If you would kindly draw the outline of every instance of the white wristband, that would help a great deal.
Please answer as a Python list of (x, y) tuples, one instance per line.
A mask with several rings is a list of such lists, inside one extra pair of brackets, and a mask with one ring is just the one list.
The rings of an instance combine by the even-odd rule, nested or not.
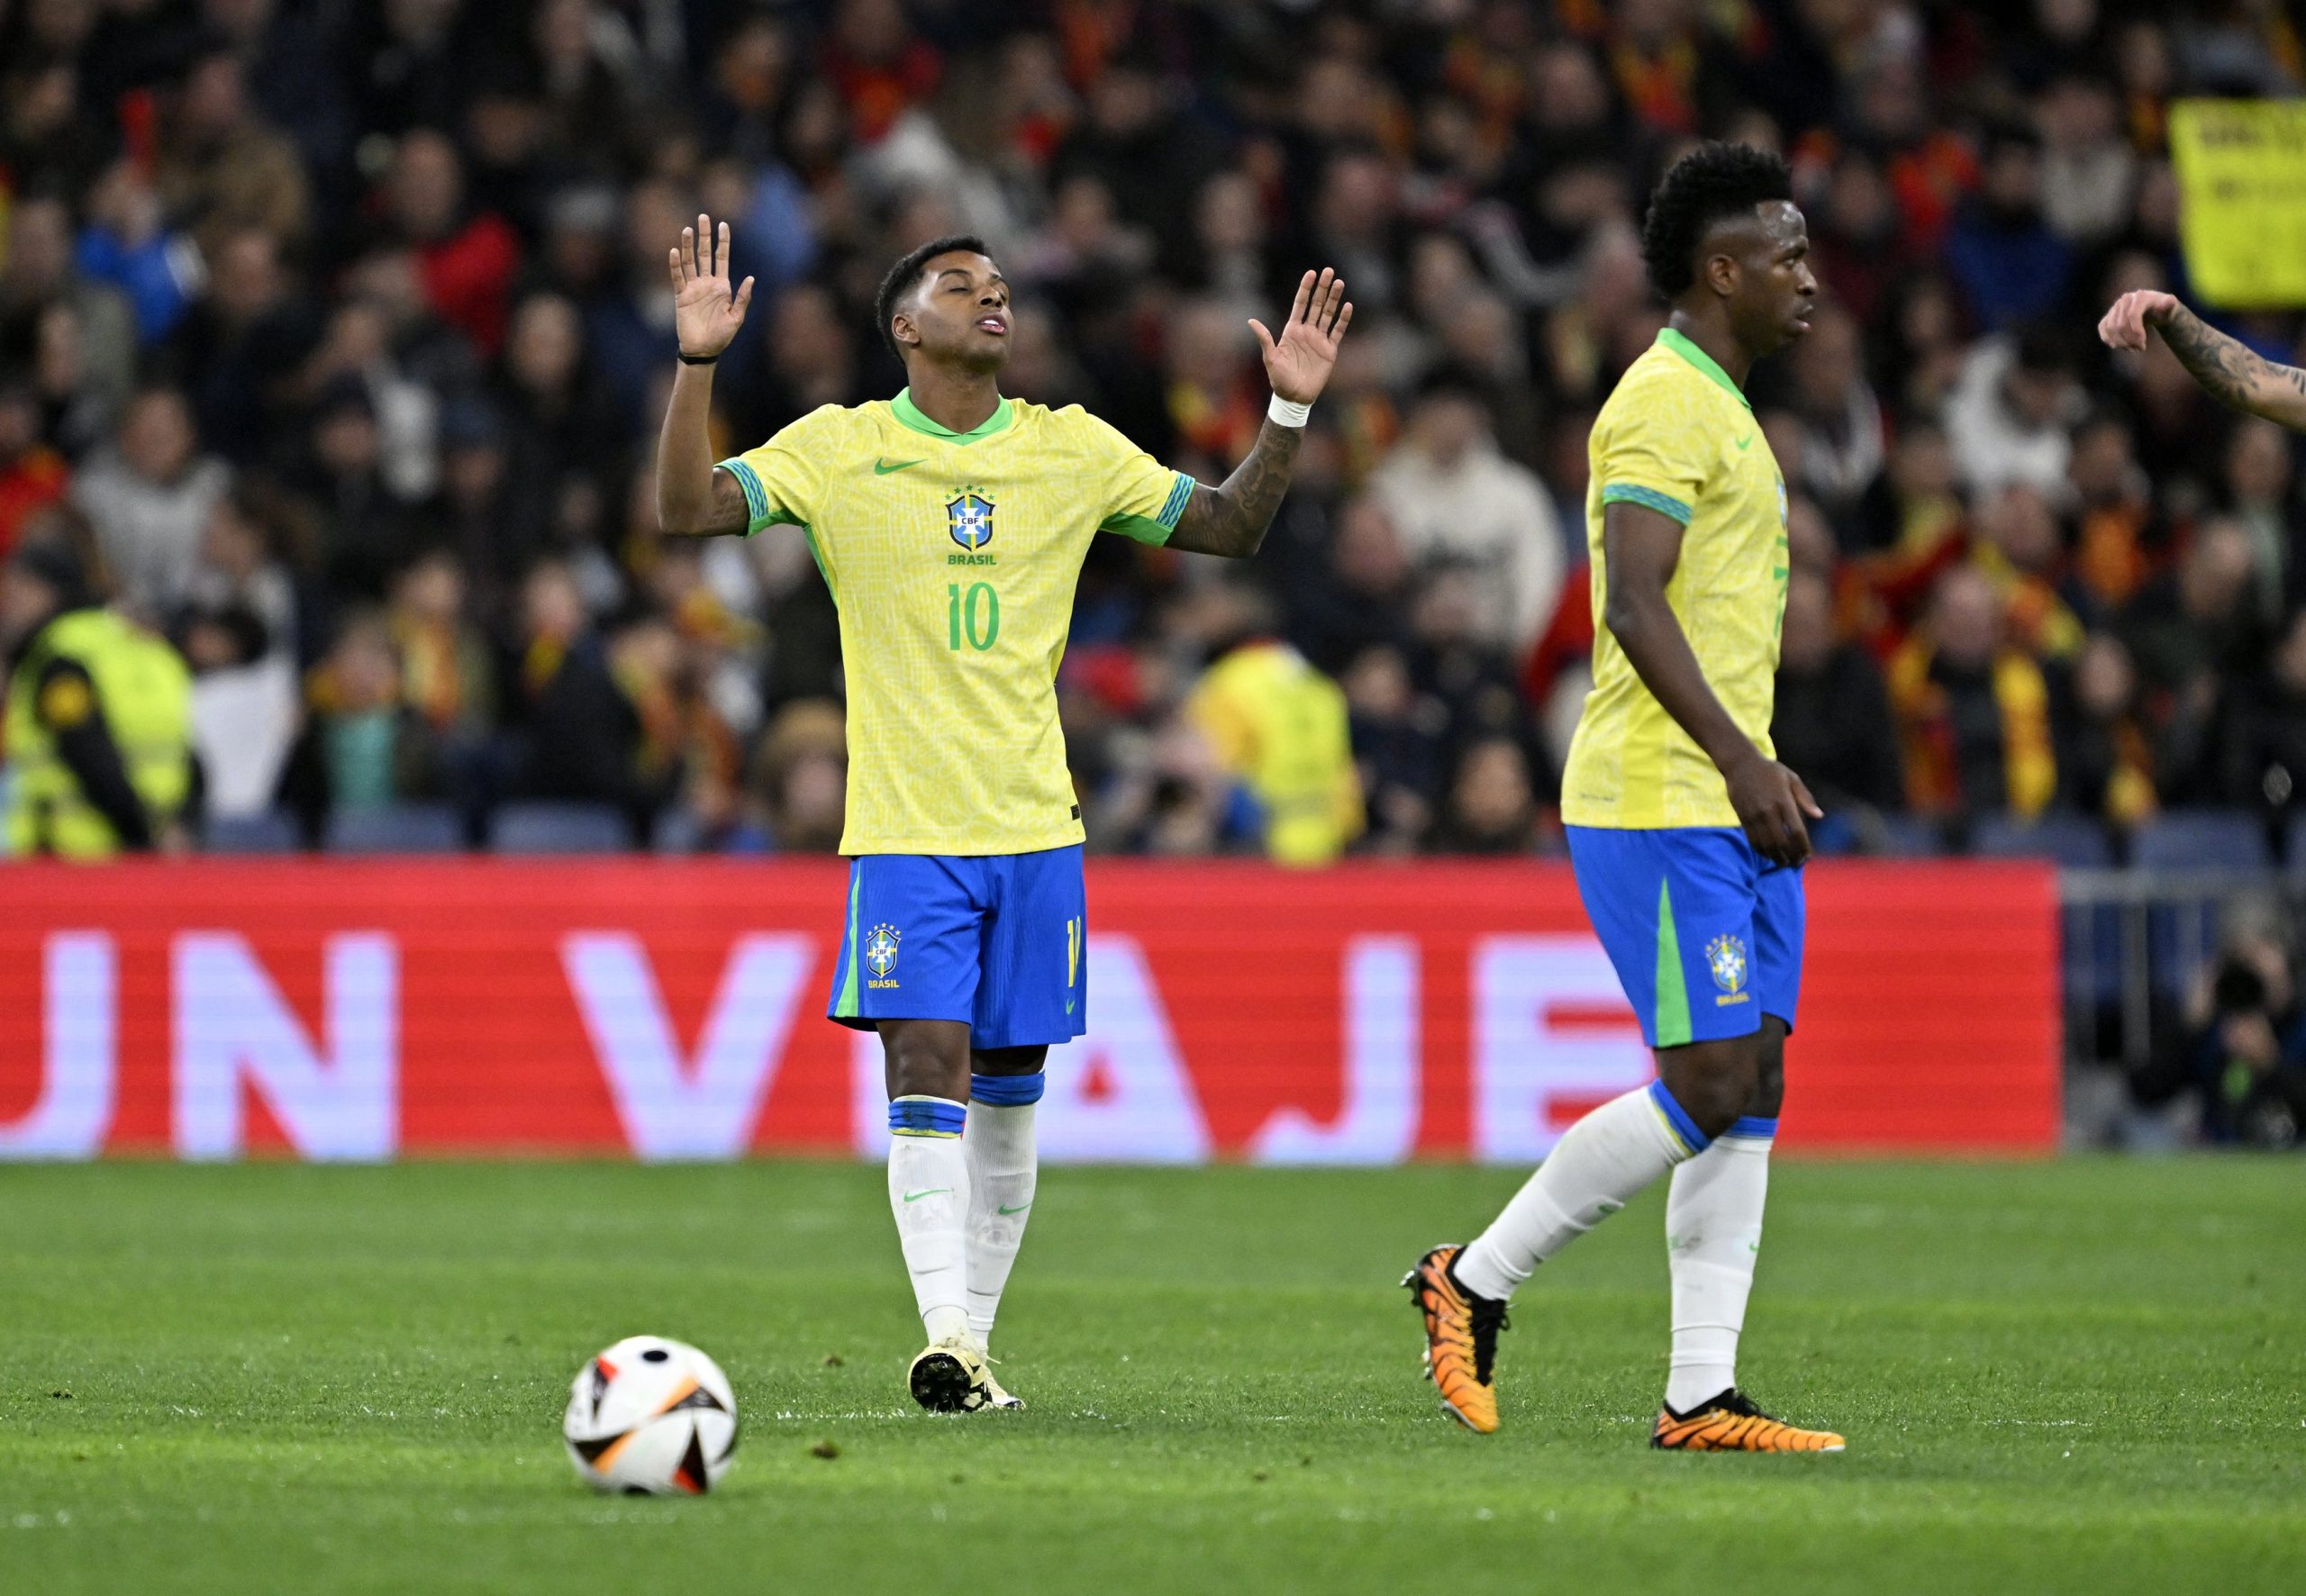
[(1294, 429), (1303, 429), (1307, 423), (1312, 405), (1287, 401), (1276, 394), (1271, 399), (1267, 413), (1268, 419), (1280, 425)]

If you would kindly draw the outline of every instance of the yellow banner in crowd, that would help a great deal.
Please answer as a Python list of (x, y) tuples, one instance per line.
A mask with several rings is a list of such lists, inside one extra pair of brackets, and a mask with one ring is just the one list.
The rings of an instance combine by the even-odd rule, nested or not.
[(2174, 103), (2169, 123), (2170, 144), (2181, 193), (2181, 236), (2188, 274), (2202, 300), (2218, 309), (2287, 308), (2306, 305), (2306, 101), (2192, 100)]

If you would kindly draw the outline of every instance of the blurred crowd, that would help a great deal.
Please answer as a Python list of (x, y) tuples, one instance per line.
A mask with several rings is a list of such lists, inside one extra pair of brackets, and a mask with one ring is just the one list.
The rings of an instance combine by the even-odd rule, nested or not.
[[(637, 846), (826, 851), (838, 842), (845, 763), (836, 618), (797, 537), (677, 544), (655, 534), (649, 457), (673, 349), (666, 249), (700, 209), (733, 222), (737, 273), (760, 281), (750, 323), (719, 369), (720, 441), (734, 453), (818, 404), (888, 397), (903, 382), (870, 326), (871, 290), (891, 258), (936, 232), (984, 234), (1019, 295), (1008, 393), (1093, 408), (1170, 464), (1216, 481), (1249, 447), (1266, 397), (1247, 316), (1272, 316), (1306, 265), (1342, 270), (1357, 317), (1265, 553), (1239, 569), (1104, 538), (1084, 570), (1059, 694), (1093, 847), (1112, 852), (1527, 853), (1557, 848), (1556, 775), (1587, 677), (1586, 435), (1599, 401), (1661, 325), (1636, 248), (1642, 197), (1674, 155), (1702, 136), (1778, 147), (1792, 159), (1829, 303), (1802, 344), (1755, 376), (1754, 402), (1787, 481), (1793, 558), (1775, 738), (1829, 811), (1829, 848), (1958, 846), (1985, 819), (2080, 816), (2120, 833), (2174, 808), (2245, 810), (2276, 832), (2306, 771), (2306, 571), (2295, 440), (2219, 409), (2162, 349), (2113, 358), (2089, 334), (2118, 292), (2184, 284), (2164, 120), (2173, 95), (2296, 94), (2306, 49), (2284, 6), (2017, 0), (1995, 8), (1900, 0), (0, 0), (0, 554), (35, 540), (70, 549), (113, 605), (171, 639), (189, 667), (199, 821), (286, 810), (312, 838), (347, 811), (449, 805), (477, 839), (499, 804), (544, 799), (612, 806)], [(2295, 358), (2296, 317), (2221, 322), (2271, 358)]]

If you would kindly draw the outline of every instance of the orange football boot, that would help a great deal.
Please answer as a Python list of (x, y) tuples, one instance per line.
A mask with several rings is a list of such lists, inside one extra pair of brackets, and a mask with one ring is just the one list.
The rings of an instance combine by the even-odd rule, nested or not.
[(1450, 1415), (1475, 1433), (1493, 1433), (1499, 1423), (1493, 1374), (1497, 1334), (1508, 1327), (1505, 1302), (1475, 1297), (1464, 1291), (1448, 1274), (1448, 1266), (1461, 1248), (1445, 1245), (1428, 1251), (1403, 1281), (1421, 1315), (1427, 1340), (1425, 1368)]
[(1650, 1441), (1654, 1448), (1695, 1451), (1795, 1452), (1838, 1453), (1845, 1450), (1845, 1438), (1838, 1434), (1799, 1428), (1765, 1414), (1744, 1393), (1733, 1387), (1687, 1414), (1678, 1416), (1669, 1408), (1662, 1408)]

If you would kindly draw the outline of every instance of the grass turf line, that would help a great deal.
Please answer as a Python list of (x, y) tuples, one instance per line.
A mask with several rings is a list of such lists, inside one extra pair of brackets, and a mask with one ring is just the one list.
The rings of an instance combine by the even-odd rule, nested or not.
[[(1475, 1438), (1445, 1419), (1417, 1371), (1413, 1316), (1394, 1282), (1425, 1245), (1469, 1234), (1513, 1188), (1515, 1173), (1439, 1166), (1375, 1172), (1049, 1171), (994, 1347), (1029, 1411), (932, 1419), (912, 1408), (903, 1370), (920, 1343), (876, 1168), (812, 1162), (663, 1169), (589, 1164), (0, 1167), (0, 1590), (32, 1591), (491, 1591), (737, 1587), (806, 1591), (1516, 1591), (1573, 1578), (1579, 1591), (1642, 1591), (1753, 1576), (1804, 1591), (2244, 1591), (2288, 1588), (2306, 1532), (2306, 1183), (2296, 1162), (2238, 1159), (1966, 1165), (1780, 1163), (1741, 1374), (1774, 1411), (1850, 1435), (1841, 1458), (1661, 1457), (1644, 1445), (1666, 1372), (1666, 1278), (1657, 1192), (1539, 1272), (1502, 1345), (1503, 1432)], [(569, 1378), (592, 1350), (644, 1329), (702, 1344), (735, 1382), (744, 1429), (733, 1475), (705, 1501), (597, 1498), (575, 1483), (555, 1431)]]

